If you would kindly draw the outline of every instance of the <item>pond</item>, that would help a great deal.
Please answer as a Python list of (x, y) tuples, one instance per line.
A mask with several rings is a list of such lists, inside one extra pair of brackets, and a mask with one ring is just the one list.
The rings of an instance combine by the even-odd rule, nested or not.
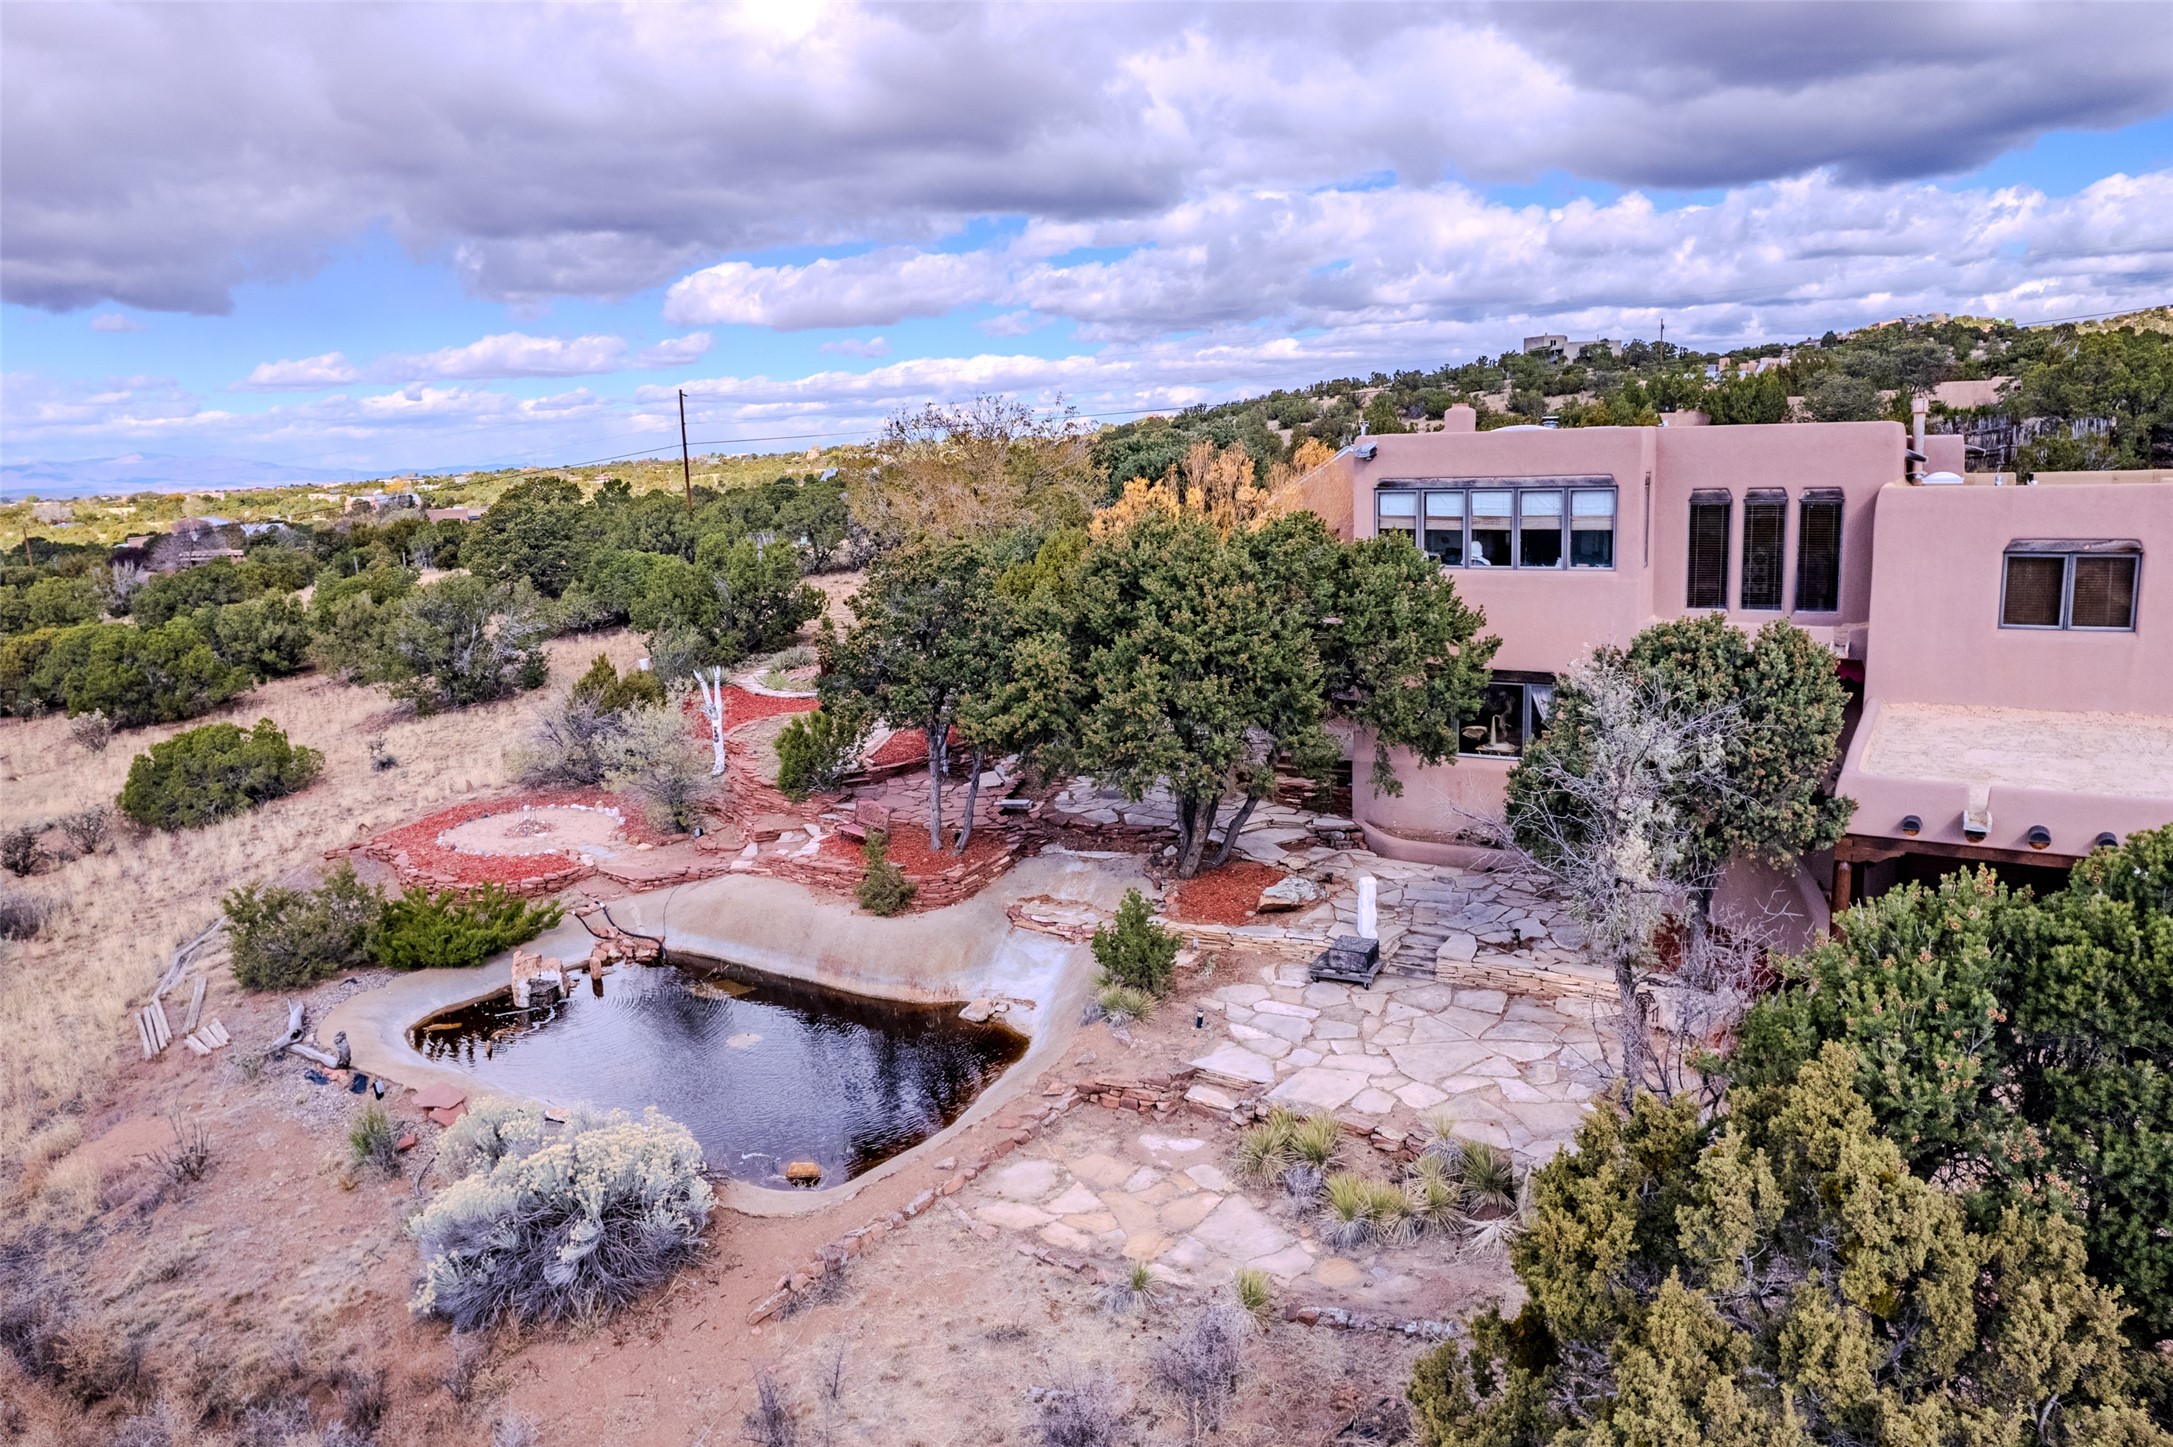
[(688, 1127), (702, 1144), (712, 1170), (759, 1184), (782, 1187), (787, 1162), (814, 1161), (829, 1185), (866, 1171), (944, 1128), (1025, 1051), (1028, 1041), (1005, 1026), (963, 1022), (957, 1004), (919, 1005), (880, 1000), (758, 972), (735, 964), (677, 954), (669, 967), (625, 966), (604, 977), (601, 998), (584, 978), (565, 1002), (518, 1011), (507, 992), (423, 1020), (409, 1031), (410, 1043), (430, 1061), (462, 1069), (493, 1088), (552, 1101), (639, 1112), (651, 1104)]

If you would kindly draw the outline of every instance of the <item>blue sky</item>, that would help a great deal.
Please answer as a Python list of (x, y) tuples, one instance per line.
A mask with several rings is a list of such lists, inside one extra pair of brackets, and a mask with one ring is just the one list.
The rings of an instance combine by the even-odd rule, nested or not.
[(1722, 26), (1685, 23), (1681, 7), (1404, 10), (893, 10), (838, 6), (706, 12), (678, 27), (652, 12), (500, 6), (419, 9), (19, 6), (0, 11), (1, 461), (216, 456), (365, 472), (595, 458), (676, 441), (675, 390), (686, 387), (695, 441), (760, 452), (864, 435), (895, 409), (996, 391), (1117, 414), (1503, 350), (1529, 331), (1681, 337), (1725, 346), (1934, 309), (2042, 319), (2173, 301), (2173, 26), (2156, 7), (1863, 9), (1847, 37), (1813, 10), (1743, 6)]

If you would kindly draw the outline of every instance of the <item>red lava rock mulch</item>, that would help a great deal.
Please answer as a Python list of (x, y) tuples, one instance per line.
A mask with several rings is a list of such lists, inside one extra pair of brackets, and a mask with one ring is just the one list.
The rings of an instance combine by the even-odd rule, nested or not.
[(1235, 858), (1221, 867), (1173, 884), (1164, 912), (1170, 920), (1197, 924), (1240, 925), (1255, 919), (1254, 908), (1262, 891), (1285, 877), (1283, 872), (1249, 859)]
[[(727, 734), (741, 726), (768, 717), (814, 711), (819, 706), (816, 698), (777, 697), (752, 693), (729, 684), (724, 690), (724, 729)], [(709, 724), (702, 713), (698, 698), (690, 695), (683, 706), (692, 728), (706, 743), (710, 736)]]
[(637, 807), (602, 789), (530, 791), (490, 800), (474, 800), (442, 810), (367, 840), (356, 849), (392, 865), (405, 882), (427, 882), (439, 888), (496, 884), (513, 887), (535, 879), (576, 878), (587, 869), (570, 856), (545, 854), (489, 855), (467, 853), (439, 844), (439, 836), (457, 826), (482, 817), (517, 811), (524, 806), (577, 805), (618, 809), (625, 837), (632, 842), (658, 842), (662, 837), (647, 827)]
[[(1009, 849), (1009, 838), (1003, 829), (978, 825), (963, 857), (953, 852), (948, 845), (937, 851), (929, 850), (925, 820), (894, 817), (888, 837), (888, 858), (910, 878), (923, 881), (959, 867), (969, 870), (992, 860)], [(862, 845), (835, 834), (825, 841), (823, 853), (858, 863), (862, 857)], [(946, 840), (955, 838), (955, 826), (947, 820), (944, 831)]]

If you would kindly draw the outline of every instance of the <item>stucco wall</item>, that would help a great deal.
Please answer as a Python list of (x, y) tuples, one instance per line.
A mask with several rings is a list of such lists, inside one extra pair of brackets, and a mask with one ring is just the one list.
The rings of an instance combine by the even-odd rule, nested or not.
[[(2173, 713), (2173, 486), (2106, 483), (2027, 487), (1890, 485), (1879, 497), (1866, 698), (2075, 711)], [(2137, 627), (2132, 633), (2002, 629), (1999, 625), (2004, 550), (2011, 541), (2026, 539), (2137, 539), (2144, 549), (2138, 581)]]

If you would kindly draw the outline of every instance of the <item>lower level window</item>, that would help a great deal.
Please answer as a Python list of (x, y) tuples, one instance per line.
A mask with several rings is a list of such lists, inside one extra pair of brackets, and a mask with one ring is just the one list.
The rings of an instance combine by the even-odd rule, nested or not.
[(1506, 757), (1519, 756), (1528, 742), (1540, 737), (1546, 727), (1553, 703), (1554, 679), (1550, 674), (1506, 671), (1496, 671), (1484, 692), (1477, 714), (1467, 717), (1461, 728), (1461, 751), (1467, 754)]
[(2082, 541), (2034, 540), (2011, 544), (2005, 556), (2001, 611), (2001, 626), (2013, 628), (2130, 631), (2135, 627), (2135, 611), (2141, 550), (2138, 543), (2125, 540)]

